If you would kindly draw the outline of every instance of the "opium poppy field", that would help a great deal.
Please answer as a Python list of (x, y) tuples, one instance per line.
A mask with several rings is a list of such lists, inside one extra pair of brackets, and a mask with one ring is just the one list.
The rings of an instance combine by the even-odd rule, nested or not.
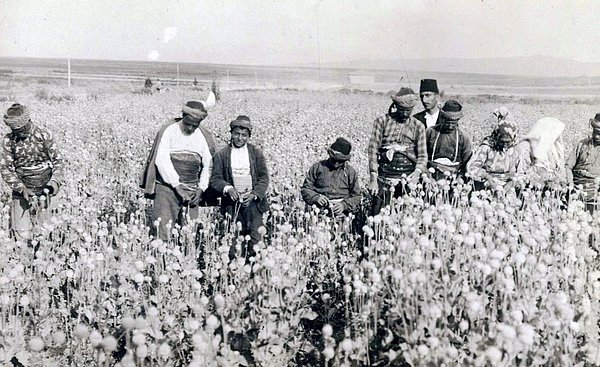
[[(445, 181), (414, 186), (410, 196), (399, 199), (377, 217), (358, 216), (354, 222), (333, 223), (326, 213), (305, 210), (299, 189), (309, 165), (327, 156), (326, 148), (340, 135), (353, 143), (351, 163), (360, 174), (362, 187), (367, 185), (366, 149), (374, 118), (388, 110), (389, 96), (382, 94), (293, 91), (227, 91), (202, 123), (213, 131), (221, 147), (229, 140), (229, 122), (241, 113), (250, 117), (254, 126), (251, 141), (264, 150), (270, 172), (271, 210), (265, 214), (265, 239), (254, 258), (229, 261), (230, 245), (241, 247), (246, 238), (238, 236), (237, 224), (223, 225), (217, 208), (204, 208), (198, 221), (176, 230), (180, 245), (149, 238), (147, 215), (150, 204), (137, 183), (156, 131), (167, 119), (180, 116), (183, 102), (204, 98), (206, 92), (175, 90), (153, 95), (120, 93), (87, 100), (57, 101), (29, 98), (17, 101), (30, 107), (33, 122), (51, 130), (66, 160), (66, 184), (61, 188), (58, 211), (50, 222), (36, 228), (33, 243), (14, 242), (8, 231), (10, 190), (2, 183), (0, 238), (0, 363), (10, 366), (412, 366), (587, 366), (599, 365), (598, 320), (600, 293), (600, 270), (593, 233), (600, 233), (600, 215), (591, 216), (575, 195), (566, 203), (560, 190), (545, 192), (536, 188), (498, 193), (487, 191), (471, 192), (469, 184), (451, 188)], [(564, 137), (568, 153), (589, 131), (588, 121), (598, 111), (595, 105), (504, 99), (523, 133), (541, 116), (557, 117), (567, 125)], [(460, 124), (477, 145), (491, 130), (491, 114), (500, 104), (471, 97), (460, 99), (466, 112)], [(11, 102), (1, 102), (4, 111)]]

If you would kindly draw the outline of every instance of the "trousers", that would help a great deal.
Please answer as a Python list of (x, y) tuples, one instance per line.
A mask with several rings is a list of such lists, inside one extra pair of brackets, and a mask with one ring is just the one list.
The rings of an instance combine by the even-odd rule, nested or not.
[[(188, 206), (183, 204), (182, 199), (178, 196), (173, 188), (160, 183), (156, 183), (154, 202), (151, 215), (151, 235), (164, 241), (167, 241), (173, 237), (173, 230), (176, 224), (180, 226), (185, 225), (187, 217), (193, 220), (198, 218), (199, 210), (198, 206)], [(158, 220), (158, 227), (156, 224)]]

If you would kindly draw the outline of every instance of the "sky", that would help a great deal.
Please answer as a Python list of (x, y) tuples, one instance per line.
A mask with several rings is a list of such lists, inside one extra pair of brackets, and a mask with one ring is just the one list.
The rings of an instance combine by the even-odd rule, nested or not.
[(366, 59), (473, 58), (528, 56), (547, 56), (565, 58), (583, 62), (597, 62), (600, 58), (598, 43), (600, 32), (600, 1), (594, 0), (500, 0), (496, 1), (466, 0), (369, 0), (130, 0), (122, 1), (88, 0), (0, 0), (0, 56), (172, 61), (206, 63), (268, 65), (312, 64)]

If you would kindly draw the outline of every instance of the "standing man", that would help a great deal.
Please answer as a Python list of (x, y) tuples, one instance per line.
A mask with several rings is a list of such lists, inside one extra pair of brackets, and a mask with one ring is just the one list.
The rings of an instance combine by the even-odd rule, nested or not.
[(436, 79), (422, 79), (420, 86), (420, 99), (425, 109), (413, 116), (424, 124), (425, 128), (429, 128), (434, 126), (440, 122), (440, 99), (438, 86)]
[(52, 199), (57, 193), (63, 181), (63, 164), (62, 157), (58, 150), (50, 133), (32, 123), (30, 119), (30, 113), (25, 106), (15, 103), (9, 108), (4, 116), (4, 122), (12, 130), (3, 139), (0, 161), (0, 171), (3, 179), (12, 190), (11, 215), (11, 230), (16, 239), (31, 240), (31, 225), (47, 220), (52, 206)]
[(593, 213), (597, 209), (600, 202), (600, 194), (599, 190), (600, 178), (600, 112), (594, 118), (590, 119), (590, 125), (592, 129), (592, 136), (580, 141), (570, 155), (566, 162), (567, 180), (574, 185), (581, 185), (584, 191), (587, 195), (586, 204), (587, 210)]
[(209, 184), (212, 160), (212, 156), (215, 150), (215, 144), (211, 133), (199, 123), (207, 117), (206, 102), (200, 101), (189, 101), (183, 106), (182, 117), (171, 120), (160, 129), (156, 137), (142, 176), (141, 186), (145, 191), (146, 196), (155, 199), (151, 214), (152, 224), (152, 234), (165, 241), (171, 238), (171, 231), (175, 224), (184, 225), (187, 214), (194, 220), (198, 215), (198, 207), (203, 195)]
[(429, 160), (429, 167), (433, 169), (433, 177), (437, 180), (445, 178), (458, 177), (462, 177), (466, 172), (466, 166), (472, 154), (470, 138), (458, 127), (458, 123), (463, 114), (461, 104), (454, 100), (448, 100), (439, 112), (440, 116), (439, 123), (431, 127), (426, 130), (427, 142), (427, 148)]
[(418, 100), (417, 96), (412, 89), (403, 87), (395, 96), (391, 96), (392, 101), (387, 114), (380, 116), (375, 120), (368, 148), (368, 155), (370, 176), (369, 191), (375, 196), (373, 202), (372, 215), (378, 214), (382, 206), (390, 205), (391, 197), (391, 189), (394, 188), (394, 198), (404, 194), (406, 187), (400, 180), (406, 175), (408, 182), (416, 182), (427, 167), (427, 152), (425, 126), (410, 115)]
[[(265, 159), (261, 150), (248, 142), (252, 133), (252, 126), (250, 120), (247, 116), (241, 115), (230, 123), (231, 140), (229, 145), (223, 148), (216, 153), (213, 160), (213, 169), (210, 182), (212, 188), (224, 196), (221, 205), (222, 213), (229, 215), (233, 223), (242, 222), (241, 235), (250, 235), (251, 239), (247, 248), (242, 249), (243, 256), (255, 256), (254, 245), (263, 239), (259, 229), (263, 224), (263, 215), (269, 208), (267, 193), (269, 182), (269, 174)], [(235, 256), (231, 251), (230, 257)]]
[(338, 217), (359, 211), (361, 199), (360, 188), (356, 171), (349, 163), (351, 150), (352, 147), (350, 142), (343, 138), (339, 137), (327, 150), (329, 158), (313, 164), (307, 173), (301, 189), (302, 198), (308, 206), (316, 205), (320, 208), (330, 209), (334, 216)]

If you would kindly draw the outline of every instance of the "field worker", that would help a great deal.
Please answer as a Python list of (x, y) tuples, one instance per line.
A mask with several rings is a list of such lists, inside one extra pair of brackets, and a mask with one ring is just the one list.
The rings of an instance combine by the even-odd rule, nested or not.
[(433, 79), (422, 79), (420, 85), (420, 99), (425, 109), (422, 111), (412, 116), (424, 124), (425, 128), (429, 128), (434, 126), (441, 121), (440, 110), (440, 98), (437, 80)]
[(521, 154), (527, 166), (526, 171), (527, 178), (533, 183), (538, 183), (543, 184), (554, 181), (564, 183), (565, 179), (565, 166), (564, 145), (562, 135), (566, 125), (556, 118), (546, 117), (538, 120), (517, 146), (518, 150), (522, 150)]
[(156, 91), (160, 93), (160, 92), (162, 88), (162, 81), (161, 83), (160, 79), (157, 79), (155, 86), (156, 90)]
[(375, 195), (373, 199), (372, 215), (378, 214), (382, 206), (390, 205), (391, 199), (391, 189), (394, 188), (394, 196), (397, 197), (404, 194), (406, 189), (405, 184), (400, 181), (406, 175), (409, 182), (417, 182), (422, 174), (427, 168), (427, 152), (425, 126), (410, 115), (418, 100), (417, 96), (412, 89), (403, 87), (396, 95), (392, 96), (392, 103), (389, 108), (388, 113), (379, 117), (375, 120), (368, 147), (368, 156), (370, 176), (369, 191)]
[[(254, 245), (263, 239), (259, 229), (263, 224), (263, 215), (269, 208), (267, 193), (269, 182), (269, 174), (264, 156), (260, 149), (248, 142), (252, 134), (253, 128), (249, 117), (242, 115), (230, 122), (231, 143), (217, 152), (213, 159), (213, 169), (210, 182), (212, 188), (223, 195), (221, 206), (222, 213), (229, 216), (233, 223), (241, 222), (241, 235), (250, 235), (250, 242), (242, 250), (242, 256), (246, 257), (255, 256)], [(235, 256), (232, 248), (230, 254), (231, 258)]]
[(599, 193), (600, 171), (600, 113), (590, 120), (590, 125), (592, 129), (592, 135), (578, 142), (577, 146), (572, 152), (566, 162), (567, 179), (572, 184), (583, 187), (583, 191), (587, 194), (587, 208), (592, 214), (598, 206), (600, 201)]
[(207, 109), (211, 103), (202, 101), (189, 101), (183, 106), (182, 117), (171, 120), (160, 129), (155, 139), (142, 176), (141, 185), (145, 192), (146, 197), (152, 198), (154, 202), (151, 214), (152, 226), (152, 234), (165, 241), (171, 238), (175, 224), (183, 225), (187, 216), (194, 220), (198, 215), (198, 208), (204, 192), (209, 184), (212, 156), (216, 149), (212, 134), (204, 127), (199, 124), (207, 117)]
[(313, 164), (307, 173), (303, 184), (301, 190), (302, 197), (306, 204), (310, 206), (315, 205), (322, 209), (329, 209), (334, 216), (338, 217), (359, 211), (361, 199), (360, 187), (356, 171), (349, 163), (351, 156), (351, 143), (340, 136), (327, 150), (329, 157)]
[(471, 139), (458, 127), (458, 123), (463, 114), (461, 104), (454, 100), (448, 100), (440, 111), (440, 119), (438, 123), (426, 130), (427, 144), (430, 171), (433, 170), (432, 175), (435, 179), (439, 179), (464, 176), (466, 172), (466, 166), (472, 154), (471, 147)]
[(504, 108), (494, 111), (494, 115), (497, 119), (497, 123), (491, 135), (487, 136), (483, 141), (479, 147), (475, 149), (472, 157), (467, 164), (467, 176), (474, 180), (475, 189), (481, 189), (485, 186), (503, 186), (509, 182), (514, 182), (516, 178), (522, 176), (523, 172), (526, 168), (522, 158), (521, 152), (516, 148), (518, 128), (508, 116), (509, 114), (507, 109)]
[(147, 77), (144, 84), (144, 87), (150, 89), (152, 86), (152, 82), (150, 78), (148, 77)]
[(4, 122), (12, 130), (4, 137), (3, 146), (0, 158), (0, 171), (3, 179), (12, 190), (12, 196), (10, 222), (10, 228), (16, 239), (31, 240), (31, 224), (38, 224), (49, 219), (54, 202), (53, 198), (57, 193), (63, 181), (63, 160), (50, 133), (32, 123), (30, 119), (30, 113), (25, 106), (15, 103), (9, 108), (4, 116)]

